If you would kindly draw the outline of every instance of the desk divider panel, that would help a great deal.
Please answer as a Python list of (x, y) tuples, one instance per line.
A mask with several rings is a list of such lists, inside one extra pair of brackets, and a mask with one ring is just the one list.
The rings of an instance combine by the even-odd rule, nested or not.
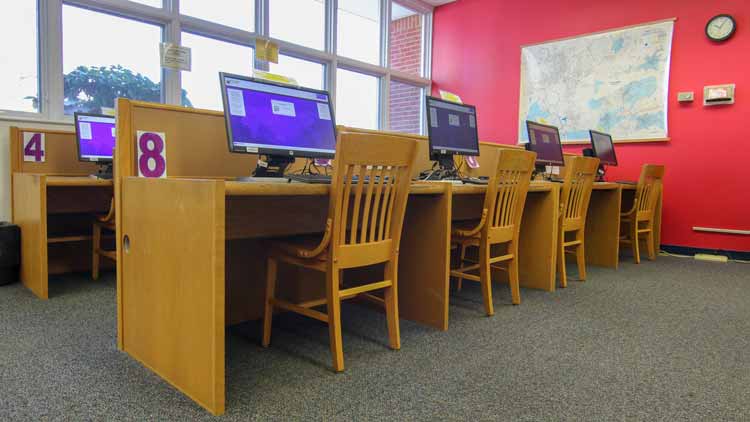
[[(78, 160), (75, 132), (58, 130), (30, 128), (23, 128), (12, 126), (10, 130), (9, 146), (10, 158), (11, 204), (13, 203), (13, 183), (14, 173), (22, 173), (71, 176), (81, 176), (91, 174), (97, 171), (96, 163), (82, 162)], [(30, 162), (24, 161), (24, 133), (40, 133), (44, 135), (45, 141), (45, 162)]]

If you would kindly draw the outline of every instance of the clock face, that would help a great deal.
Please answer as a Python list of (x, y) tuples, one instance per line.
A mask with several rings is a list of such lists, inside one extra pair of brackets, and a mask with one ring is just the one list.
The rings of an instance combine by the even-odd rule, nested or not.
[(723, 41), (732, 36), (736, 28), (736, 24), (733, 18), (728, 15), (719, 15), (710, 19), (706, 27), (706, 35), (711, 39), (715, 41)]

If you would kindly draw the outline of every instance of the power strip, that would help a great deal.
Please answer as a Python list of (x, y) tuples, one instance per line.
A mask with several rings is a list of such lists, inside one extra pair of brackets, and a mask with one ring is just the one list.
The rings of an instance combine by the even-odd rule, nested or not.
[(714, 262), (723, 263), (727, 263), (728, 261), (728, 257), (726, 256), (720, 255), (704, 254), (700, 253), (694, 255), (694, 259), (700, 261)]

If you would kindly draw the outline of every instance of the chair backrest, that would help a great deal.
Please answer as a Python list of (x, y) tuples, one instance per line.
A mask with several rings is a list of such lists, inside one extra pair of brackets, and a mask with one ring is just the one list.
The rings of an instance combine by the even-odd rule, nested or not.
[(331, 234), (331, 247), (332, 261), (342, 268), (363, 266), (392, 260), (398, 250), (406, 205), (411, 181), (411, 173), (417, 147), (415, 140), (400, 136), (370, 133), (360, 133), (339, 131), (337, 136), (336, 161), (334, 168), (329, 213), (329, 217), (332, 221)]
[(563, 223), (569, 223), (580, 222), (581, 225), (585, 222), (593, 185), (597, 172), (599, 164), (599, 159), (595, 158), (578, 156), (565, 157), (565, 176), (562, 189), (561, 198), (561, 216)]
[(635, 204), (638, 216), (647, 219), (651, 217), (654, 213), (662, 187), (662, 181), (665, 169), (664, 165), (645, 164), (642, 168), (636, 191)]
[(486, 233), (490, 233), (493, 229), (504, 228), (510, 228), (516, 232), (520, 231), (520, 224), (537, 153), (528, 151), (511, 149), (497, 149), (496, 155), (497, 157), (494, 171), (491, 175), (485, 197), (484, 209), (487, 211), (486, 222), (483, 229)]

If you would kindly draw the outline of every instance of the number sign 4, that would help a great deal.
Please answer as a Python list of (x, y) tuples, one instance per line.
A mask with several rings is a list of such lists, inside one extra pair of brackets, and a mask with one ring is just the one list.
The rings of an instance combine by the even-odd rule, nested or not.
[(45, 162), (46, 155), (45, 144), (45, 136), (43, 133), (23, 132), (23, 156), (24, 162)]

